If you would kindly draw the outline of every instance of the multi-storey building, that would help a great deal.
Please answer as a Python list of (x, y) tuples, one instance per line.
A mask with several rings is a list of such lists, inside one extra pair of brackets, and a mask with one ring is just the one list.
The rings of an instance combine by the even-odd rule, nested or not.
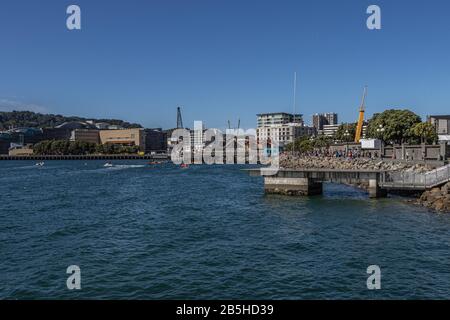
[(428, 122), (429, 122), (434, 125), (436, 129), (436, 133), (438, 134), (440, 142), (441, 141), (450, 141), (450, 115), (431, 115), (433, 116), (428, 116)]
[(337, 125), (338, 123), (338, 114), (336, 113), (324, 113), (324, 116), (327, 121), (327, 124), (330, 125)]
[(300, 136), (311, 135), (315, 134), (315, 128), (306, 126), (304, 125), (302, 115), (300, 114), (295, 115), (287, 113), (269, 113), (267, 114), (258, 114), (257, 116), (258, 126), (256, 132), (258, 141), (277, 141), (281, 149), (283, 149), (285, 145), (293, 141)]
[(273, 125), (281, 125), (291, 123), (298, 123), (303, 124), (303, 115), (301, 114), (293, 114), (281, 112), (277, 113), (270, 113), (258, 114), (257, 117), (257, 127), (260, 128), (269, 127)]
[(132, 128), (134, 129), (110, 130), (100, 130), (100, 140), (101, 144), (117, 144), (129, 146), (139, 146), (142, 152), (145, 150), (144, 139), (144, 129), (138, 128)]
[(1, 132), (0, 135), (0, 154), (4, 155), (8, 154), (11, 143), (8, 137), (4, 137), (3, 139)]
[[(336, 134), (338, 130), (340, 125), (336, 124), (332, 124), (334, 125), (323, 125), (323, 129), (320, 132), (320, 134), (328, 137), (334, 137)], [(362, 131), (362, 135), (363, 139), (366, 135), (368, 126), (366, 122), (363, 126)], [(355, 137), (351, 137), (352, 139)]]
[(320, 134), (324, 134), (323, 130), (325, 125), (337, 125), (338, 123), (338, 117), (337, 113), (317, 113), (312, 116), (313, 125)]
[(160, 128), (156, 128), (154, 129), (145, 129), (144, 131), (144, 135), (145, 153), (160, 152), (167, 152), (168, 145), (167, 142), (167, 133)]
[(73, 129), (67, 128), (43, 128), (42, 131), (42, 140), (69, 140), (71, 136), (71, 131), (72, 133)]
[(337, 124), (334, 124), (330, 125), (323, 125), (321, 132), (321, 134), (329, 137), (333, 137), (336, 133), (339, 127), (339, 125)]
[(324, 114), (315, 113), (317, 114), (313, 114), (312, 118), (312, 122), (313, 126), (314, 127), (319, 131), (323, 130), (323, 126), (327, 124), (326, 119), (323, 115)]
[(80, 141), (98, 144), (99, 142), (100, 144), (100, 137), (99, 130), (95, 129), (76, 129), (72, 131), (70, 140), (73, 141)]

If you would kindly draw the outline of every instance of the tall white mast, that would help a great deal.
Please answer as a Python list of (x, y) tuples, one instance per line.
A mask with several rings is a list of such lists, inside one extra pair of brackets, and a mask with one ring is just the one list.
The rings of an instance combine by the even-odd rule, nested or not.
[(297, 81), (297, 74), (298, 73), (294, 72), (294, 93), (293, 106), (294, 116), (295, 118), (296, 102), (296, 91), (297, 83), (296, 85)]
[(292, 131), (292, 151), (294, 154), (295, 144), (295, 135), (296, 125), (295, 127), (296, 119), (296, 96), (297, 78), (297, 74), (298, 73), (294, 72), (294, 87), (293, 92), (294, 90), (293, 105), (293, 124)]

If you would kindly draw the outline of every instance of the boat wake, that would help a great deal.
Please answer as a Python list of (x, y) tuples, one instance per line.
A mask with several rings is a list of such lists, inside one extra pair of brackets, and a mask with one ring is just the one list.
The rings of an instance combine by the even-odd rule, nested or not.
[(111, 165), (113, 166), (109, 166), (105, 169), (112, 170), (121, 170), (135, 168), (143, 168), (147, 166), (145, 165)]

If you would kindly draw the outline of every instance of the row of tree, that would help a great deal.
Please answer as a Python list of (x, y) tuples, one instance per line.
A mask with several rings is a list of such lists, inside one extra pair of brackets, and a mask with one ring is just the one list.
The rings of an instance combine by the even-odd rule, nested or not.
[[(366, 138), (374, 138), (379, 139), (389, 144), (395, 144), (408, 143), (412, 144), (421, 143), (435, 143), (438, 139), (436, 130), (433, 124), (426, 122), (422, 122), (421, 117), (409, 110), (401, 110), (391, 109), (375, 115), (368, 122)], [(341, 124), (336, 132), (335, 139), (340, 141), (349, 142), (354, 141), (356, 130), (356, 123)]]
[(294, 143), (290, 143), (285, 146), (285, 151), (306, 152), (311, 151), (315, 149), (325, 149), (329, 147), (333, 143), (334, 139), (331, 137), (323, 136), (313, 137), (303, 136), (297, 139), (296, 139)]
[(37, 143), (33, 148), (34, 153), (38, 155), (76, 155), (99, 154), (135, 154), (139, 152), (139, 146), (126, 146), (111, 144), (97, 144), (88, 142), (80, 141), (56, 140), (49, 140)]

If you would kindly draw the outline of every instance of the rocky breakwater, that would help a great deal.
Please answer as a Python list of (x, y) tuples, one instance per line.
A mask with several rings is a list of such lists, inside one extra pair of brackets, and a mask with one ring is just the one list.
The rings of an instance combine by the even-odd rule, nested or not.
[(280, 157), (280, 168), (299, 169), (326, 169), (349, 170), (369, 170), (392, 171), (413, 171), (417, 173), (421, 173), (429, 171), (433, 169), (431, 166), (424, 164), (413, 164), (405, 162), (400, 162), (382, 161), (378, 159), (358, 158), (347, 158), (325, 157), (303, 156), (293, 156), (288, 154)]
[(417, 201), (417, 204), (421, 205), (425, 207), (429, 208), (441, 213), (445, 212), (450, 213), (450, 181), (442, 187), (437, 187), (427, 191), (425, 191)]

